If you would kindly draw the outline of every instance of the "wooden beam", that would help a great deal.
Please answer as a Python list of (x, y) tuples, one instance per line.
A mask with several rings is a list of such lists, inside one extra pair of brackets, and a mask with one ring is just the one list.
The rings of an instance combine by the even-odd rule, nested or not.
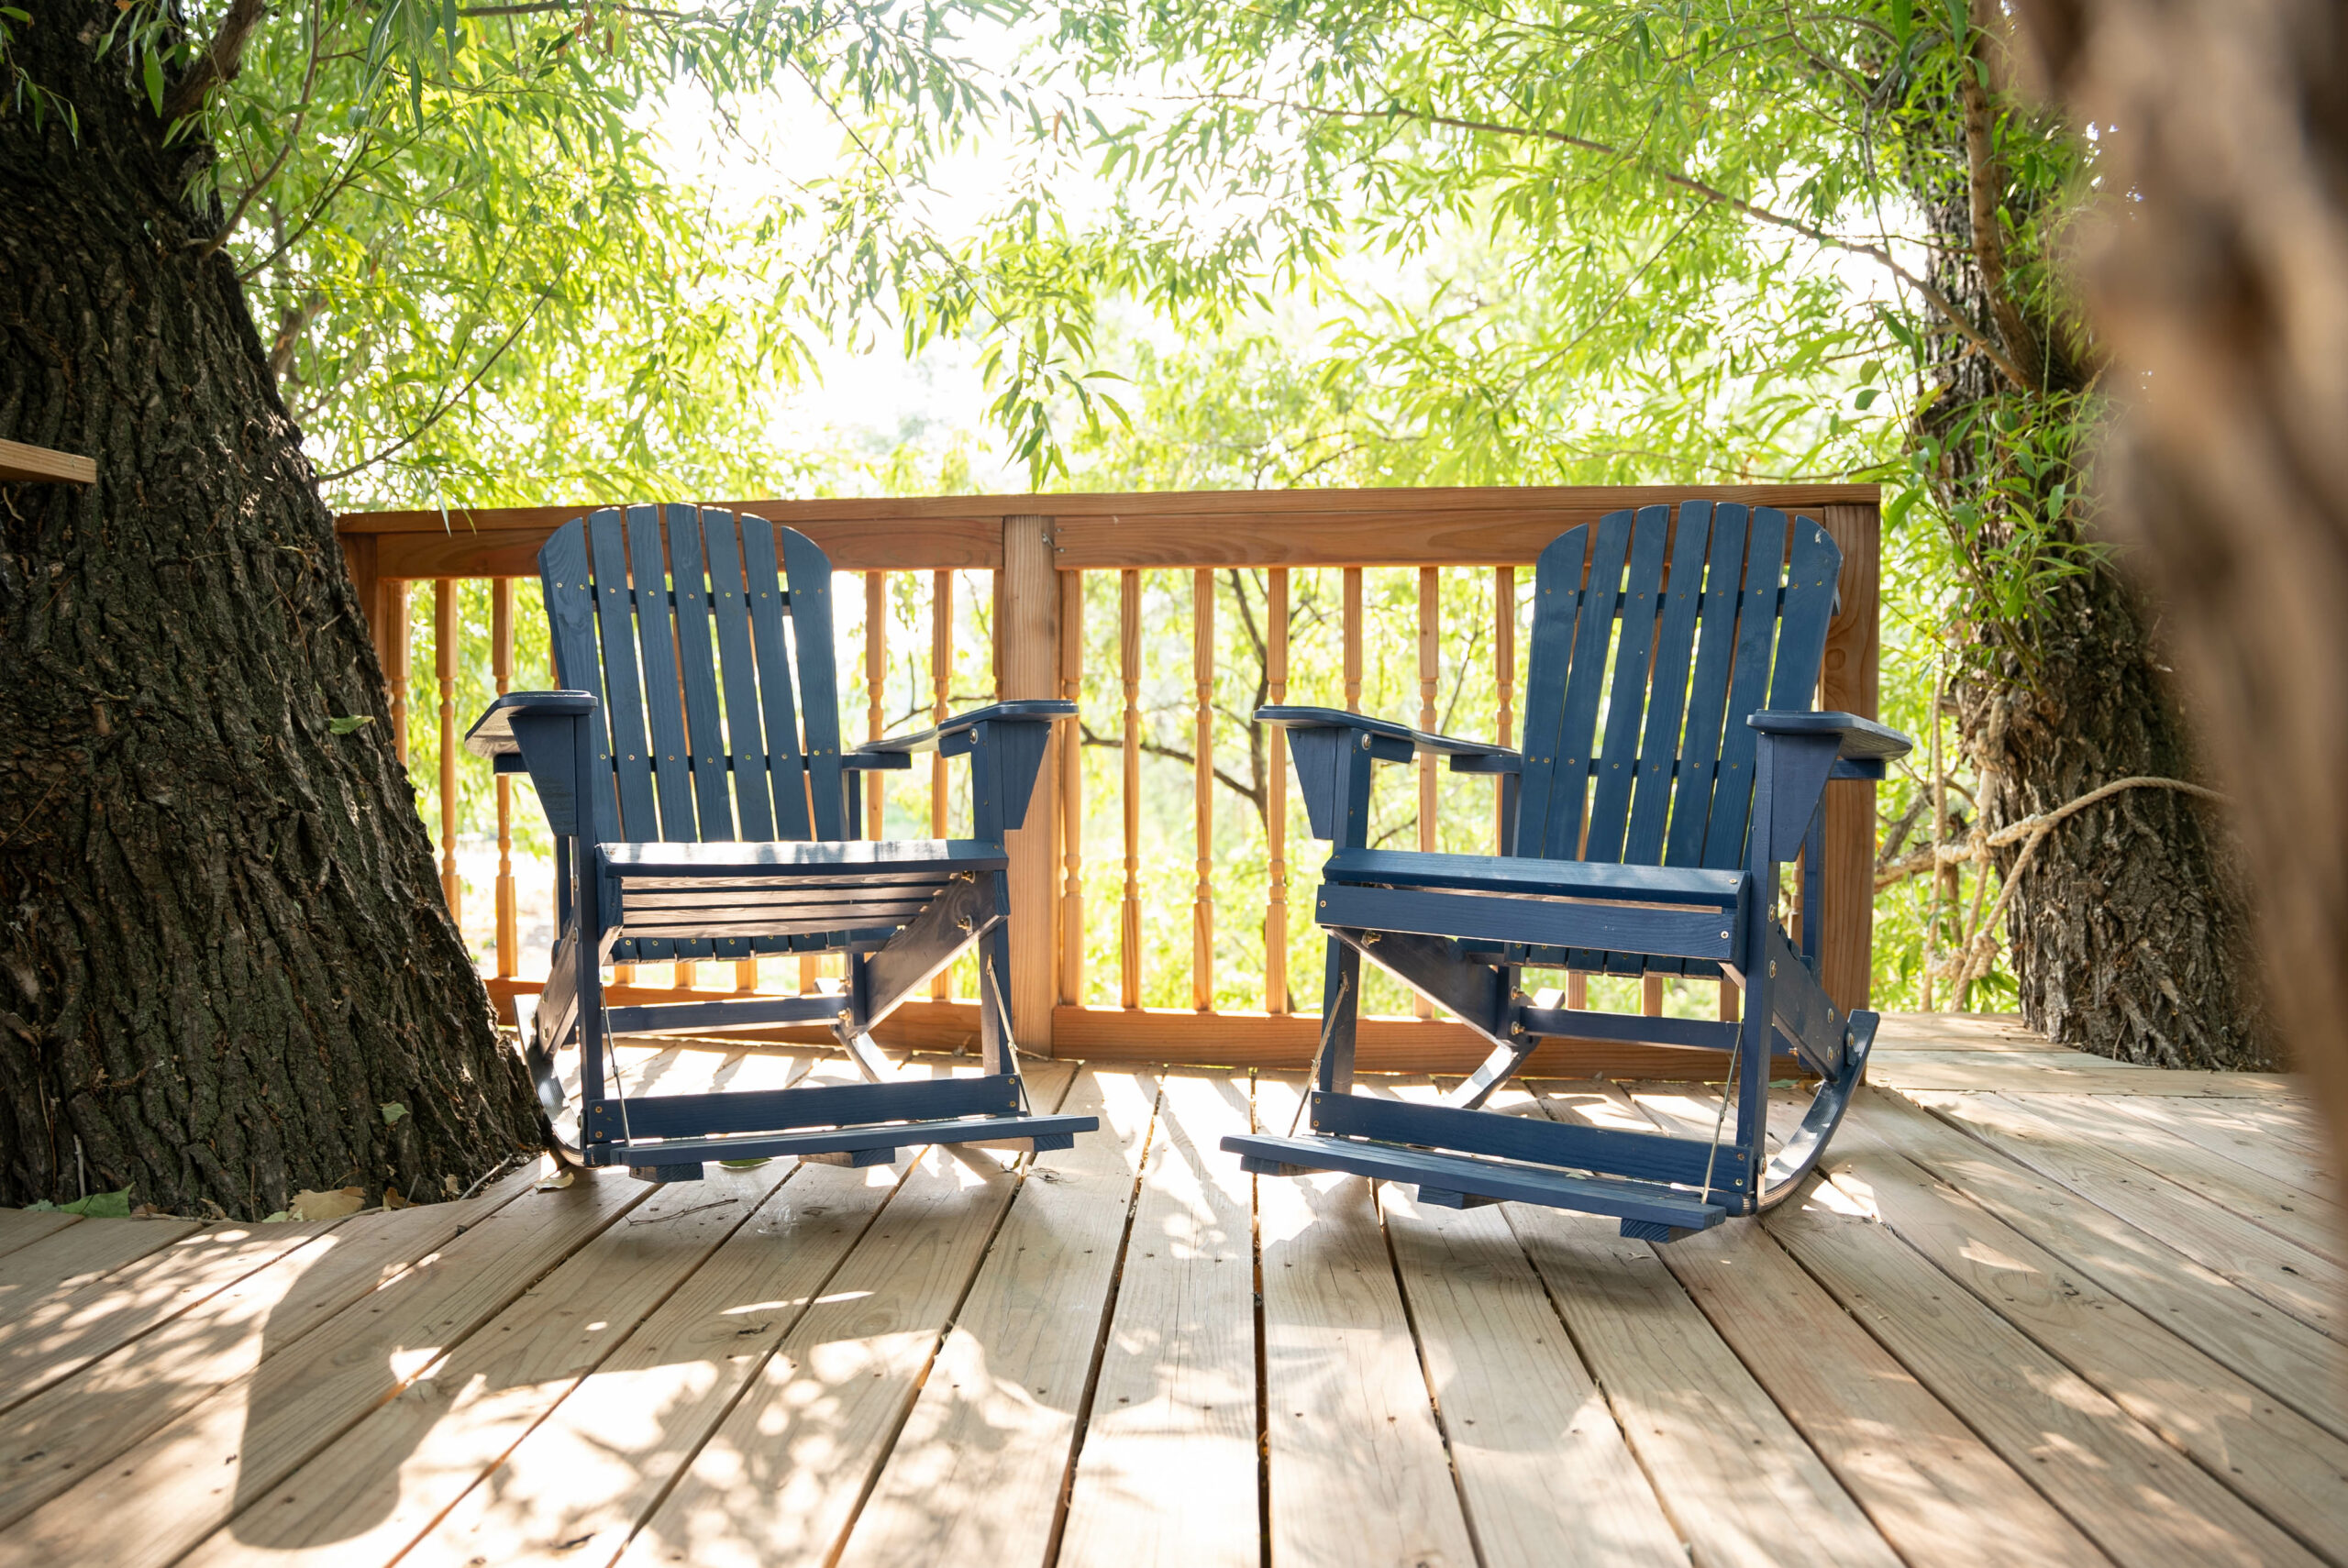
[[(1875, 784), (1847, 779), (1828, 785), (1825, 812), (1824, 921), (1822, 949), (1822, 982), (1834, 1006), (1845, 1012), (1866, 1007), (1869, 996), (1872, 962), (1873, 871), (1876, 848)], [(1877, 717), (1879, 658), (1880, 521), (1873, 503), (1825, 506), (1821, 520), (1844, 553), (1838, 611), (1830, 624), (1821, 685), (1821, 708)]]
[[(706, 503), (753, 513), (805, 532), (845, 570), (1001, 567), (1001, 519), (1010, 515), (1053, 514), (1058, 566), (1068, 569), (1162, 566), (1523, 565), (1564, 530), (1619, 509), (1705, 498), (1810, 511), (1877, 505), (1880, 487), (1871, 484), (1523, 487), (1220, 491), (1086, 495), (713, 501)], [(384, 575), (405, 577), (532, 575), (537, 547), (559, 525), (592, 508), (584, 502), (571, 505), (344, 513), (338, 531), (382, 536)]]
[(0, 438), (0, 483), (27, 483), (48, 482), (92, 485), (96, 480), (96, 464), (91, 458)]
[[(1011, 902), (1011, 995), (1014, 1036), (1021, 1049), (1041, 1055), (1052, 1055), (1053, 1016), (1058, 998), (1056, 977), (1055, 892), (1060, 772), (1057, 748), (1071, 739), (1061, 724), (1038, 774), (1023, 828), (1006, 834)], [(1001, 611), (998, 625), (1002, 699), (1053, 699), (1058, 695), (1060, 589), (1055, 557), (1053, 517), (1018, 513), (1002, 519)]]

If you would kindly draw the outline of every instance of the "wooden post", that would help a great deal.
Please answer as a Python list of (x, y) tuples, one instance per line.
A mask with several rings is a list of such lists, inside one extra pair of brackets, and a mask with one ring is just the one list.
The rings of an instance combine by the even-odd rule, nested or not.
[[(953, 658), (953, 571), (940, 569), (933, 573), (931, 606), (932, 724), (942, 724), (950, 714), (949, 704)], [(948, 760), (941, 749), (931, 753), (930, 828), (933, 838), (946, 838), (949, 823)], [(930, 982), (930, 994), (934, 999), (948, 999), (951, 983), (949, 969), (941, 969)]]
[[(1824, 830), (1822, 981), (1832, 1001), (1845, 1012), (1867, 1006), (1871, 978), (1873, 866), (1876, 846), (1875, 787), (1871, 782), (1844, 780), (1827, 785)], [(1843, 551), (1839, 611), (1830, 624), (1822, 679), (1821, 708), (1877, 718), (1880, 649), (1879, 624), (1880, 520), (1874, 505), (1843, 504), (1821, 507), (1821, 520)]]
[(1140, 818), (1139, 728), (1140, 642), (1140, 572), (1130, 569), (1120, 571), (1120, 672), (1123, 700), (1122, 764), (1124, 881), (1120, 913), (1121, 1005), (1129, 1009), (1140, 1007), (1140, 921), (1138, 879)]
[[(1437, 728), (1437, 699), (1440, 682), (1440, 578), (1437, 567), (1422, 567), (1419, 571), (1417, 613), (1417, 661), (1421, 700), (1419, 727), (1433, 734)], [(1437, 847), (1437, 757), (1431, 752), (1422, 752), (1418, 758), (1418, 809), (1417, 845), (1422, 853), (1433, 853)], [(1423, 1019), (1434, 1017), (1434, 1006), (1423, 994), (1413, 993), (1414, 1016)]]
[[(1060, 950), (1058, 997), (1064, 1005), (1081, 1006), (1085, 999), (1085, 929), (1082, 872), (1083, 756), (1080, 723), (1072, 723), (1060, 727), (1059, 828), (1064, 881), (1059, 905)], [(1084, 574), (1080, 571), (1057, 573), (1061, 592), (1059, 625), (1060, 697), (1080, 705), (1082, 699), (1084, 642)]]
[(410, 632), (408, 608), (408, 583), (403, 580), (382, 584), (384, 615), (381, 645), (387, 685), (395, 754), (404, 769), (409, 759), (407, 700), (409, 672)]
[[(1511, 746), (1514, 717), (1515, 613), (1514, 605), (1515, 569), (1508, 565), (1494, 569), (1494, 655), (1498, 698), (1496, 741), (1501, 747)], [(1495, 849), (1505, 841), (1509, 825), (1506, 820), (1504, 778), (1494, 778)]]
[[(1058, 781), (1056, 754), (1047, 749), (1022, 828), (1006, 835), (1011, 898), (1009, 987), (1015, 1038), (1021, 1048), (1039, 1056), (1051, 1054), (1052, 1010), (1057, 998), (1053, 914)], [(1002, 700), (1047, 699), (1057, 694), (1059, 668), (1059, 589), (1051, 517), (1021, 513), (1003, 518), (1002, 569), (996, 576), (999, 606), (995, 639)], [(1055, 734), (1054, 746), (1064, 744), (1065, 734)]]
[(1356, 566), (1343, 568), (1342, 635), (1345, 702), (1347, 711), (1358, 712), (1360, 709), (1360, 692), (1363, 681), (1362, 568)]
[[(886, 678), (886, 573), (875, 570), (865, 572), (865, 670), (868, 691), (868, 740), (880, 740), (885, 729), (883, 693)], [(876, 770), (867, 775), (867, 796), (864, 812), (868, 837), (876, 840), (883, 839), (884, 775)]]
[(435, 580), (435, 664), (439, 696), (437, 735), (438, 773), (442, 860), (441, 880), (451, 920), (461, 925), (461, 885), (455, 855), (458, 801), (455, 687), (458, 663), (456, 597), (457, 581), (445, 578)]
[(1193, 670), (1196, 704), (1193, 749), (1194, 837), (1197, 878), (1193, 906), (1192, 997), (1194, 1010), (1203, 1012), (1213, 1010), (1213, 691), (1214, 674), (1214, 574), (1209, 568), (1193, 570)]
[[(1289, 1012), (1286, 944), (1288, 937), (1287, 804), (1288, 767), (1284, 727), (1271, 727), (1268, 745), (1268, 901), (1266, 920), (1265, 1010), (1272, 1015)], [(1289, 646), (1289, 571), (1285, 567), (1268, 570), (1266, 646), (1267, 699), (1270, 704), (1282, 703), (1286, 696)]]
[[(495, 888), (495, 934), (497, 975), (507, 979), (518, 976), (518, 919), (516, 888), (512, 863), (512, 777), (501, 774), (495, 777), (498, 863)], [(503, 577), (493, 580), (493, 672), (497, 693), (502, 696), (510, 691), (515, 646), (514, 614), (514, 579)]]

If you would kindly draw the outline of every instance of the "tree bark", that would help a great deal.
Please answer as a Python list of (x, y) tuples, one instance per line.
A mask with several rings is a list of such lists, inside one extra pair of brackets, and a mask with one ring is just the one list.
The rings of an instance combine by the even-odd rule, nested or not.
[(2337, 1146), (2348, 1145), (2348, 19), (2312, 0), (2031, 0), (2020, 8), (2046, 79), (2080, 118), (2105, 127), (2104, 204), (2082, 246), (2089, 310), (2134, 387), (2129, 414), (2099, 467), (2132, 565), (2165, 601), (2176, 667), (2194, 691), (2210, 758), (2237, 801), (2232, 814), (2248, 849), (2271, 999), (2295, 1063), (2309, 1074)]
[[(1990, 834), (2131, 775), (2195, 780), (2192, 738), (2178, 690), (2163, 670), (2146, 611), (2129, 583), (2092, 550), (2069, 429), (2100, 350), (2032, 304), (2061, 293), (2018, 278), (1998, 226), (2001, 206), (2023, 223), (2046, 223), (2036, 204), (2069, 193), (2017, 188), (1994, 151), (1994, 103), (1976, 72), (1988, 50), (1978, 29), (1969, 42), (1946, 144), (1918, 146), (1915, 199), (1933, 221), (1930, 276), (1942, 292), (2032, 370), (2020, 384), (1957, 341), (1944, 340), (1918, 432), (1940, 452), (1933, 480), (1944, 513), (1977, 508), (1977, 531), (1951, 542), (1982, 584), (2015, 569), (2005, 557), (2021, 555), (2032, 570), (2067, 558), (2086, 569), (2038, 579), (2020, 613), (1980, 593), (1960, 606), (1966, 665), (1954, 684), (1961, 744), (1980, 775), (1979, 825)], [(2258, 1068), (2275, 1065), (2277, 1036), (2257, 984), (2237, 843), (2205, 803), (2175, 790), (2127, 790), (2068, 818), (2037, 848), (2009, 905), (2005, 934), (2024, 1021), (2060, 1043), (2121, 1060), (2169, 1067)], [(1986, 457), (1966, 433), (2005, 414), (2016, 431), (1992, 436)], [(2013, 477), (2032, 468), (2003, 447), (2017, 440), (2034, 445), (2035, 477), (2018, 493)], [(2018, 538), (2021, 509), (2053, 518), (2033, 539)], [(2016, 872), (2019, 845), (1998, 856), (2001, 874)], [(2056, 505), (2056, 482), (2074, 499)]]
[[(53, 0), (17, 36), (16, 65), (76, 106), (80, 127), (0, 115), (0, 436), (94, 456), (95, 486), (0, 486), (0, 1204), (123, 1188), (167, 1210), (255, 1218), (282, 1208), (296, 1190), (354, 1185), (424, 1201), (457, 1191), (535, 1139), (534, 1100), (446, 909), (407, 778), (393, 753), (381, 672), (326, 509), (226, 254), (198, 255), (218, 221), (184, 194), (201, 137), (172, 145), (122, 59), (94, 53), (112, 10), (100, 0)], [(332, 717), (372, 721), (337, 735)]]

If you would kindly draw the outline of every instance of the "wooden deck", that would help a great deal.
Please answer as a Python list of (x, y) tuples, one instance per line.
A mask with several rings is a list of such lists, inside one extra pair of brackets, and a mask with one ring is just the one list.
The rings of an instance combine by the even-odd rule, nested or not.
[[(1251, 1180), (1215, 1147), (1224, 1132), (1294, 1115), (1293, 1078), (1042, 1066), (1035, 1098), (1101, 1114), (1103, 1132), (1021, 1175), (931, 1154), (891, 1170), (772, 1165), (656, 1189), (615, 1174), (539, 1193), (526, 1172), (469, 1200), (311, 1225), (214, 1226), (0, 1212), (0, 1563), (669, 1564), (1432, 1565), (1602, 1563), (2348, 1563), (2348, 1386), (2342, 1351), (2348, 1246), (2327, 1205), (2331, 1159), (2287, 1079), (2139, 1070), (2057, 1051), (1998, 1021), (1890, 1020), (1869, 1088), (1800, 1208), (1661, 1249), (1617, 1238), (1611, 1223), (1512, 1206), (1447, 1213), (1352, 1178)], [(1520, 1113), (1711, 1129), (1711, 1101), (1689, 1087), (1555, 1082), (1509, 1097)], [(635, 1058), (635, 1093), (832, 1074), (832, 1062), (681, 1050)]]

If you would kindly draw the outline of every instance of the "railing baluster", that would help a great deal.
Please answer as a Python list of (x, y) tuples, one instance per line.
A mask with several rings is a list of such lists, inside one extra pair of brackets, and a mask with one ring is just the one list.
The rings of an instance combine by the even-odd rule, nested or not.
[(438, 723), (439, 796), (441, 824), (441, 880), (451, 921), (461, 928), (462, 888), (456, 859), (458, 784), (455, 690), (458, 663), (456, 597), (457, 584), (453, 579), (435, 579), (435, 659), (439, 698)]
[[(1494, 654), (1498, 700), (1496, 740), (1503, 747), (1512, 745), (1514, 713), (1515, 614), (1514, 605), (1515, 569), (1509, 565), (1494, 569)], [(1495, 848), (1507, 840), (1505, 776), (1494, 777)]]
[[(1064, 1005), (1081, 1006), (1085, 999), (1085, 933), (1082, 869), (1083, 761), (1080, 723), (1058, 726), (1061, 767), (1061, 834), (1065, 879), (1060, 907), (1061, 954), (1058, 999)], [(1081, 570), (1058, 574), (1061, 591), (1060, 627), (1060, 694), (1063, 699), (1081, 705), (1084, 647), (1083, 623), (1085, 580)]]
[(1197, 706), (1194, 725), (1194, 826), (1197, 879), (1194, 901), (1192, 974), (1193, 1007), (1200, 1011), (1211, 1011), (1213, 1004), (1213, 688), (1214, 670), (1214, 574), (1210, 568), (1193, 570), (1193, 653)]
[[(886, 676), (886, 573), (877, 570), (865, 572), (865, 670), (868, 693), (868, 740), (880, 740), (885, 731), (883, 697)], [(868, 837), (876, 840), (883, 838), (884, 774), (875, 770), (866, 776), (865, 816)]]
[(1003, 571), (997, 569), (991, 572), (991, 617), (993, 701), (1000, 702), (1005, 700), (1004, 634), (1005, 630), (1005, 587)]
[[(1284, 728), (1272, 726), (1268, 744), (1268, 899), (1265, 931), (1265, 1011), (1275, 1015), (1289, 1012), (1287, 975), (1288, 883), (1286, 855), (1288, 768)], [(1285, 701), (1288, 672), (1289, 635), (1289, 575), (1287, 568), (1271, 568), (1268, 572), (1266, 648), (1267, 698), (1273, 705)]]
[(1124, 882), (1120, 916), (1121, 1006), (1139, 1008), (1141, 985), (1140, 914), (1138, 878), (1140, 819), (1139, 721), (1140, 653), (1140, 571), (1128, 569), (1120, 572), (1120, 671), (1123, 697), (1123, 734), (1122, 756)]
[(1362, 629), (1362, 568), (1354, 566), (1343, 569), (1343, 608), (1342, 612), (1343, 661), (1346, 708), (1350, 712), (1360, 712), (1360, 693), (1363, 681)]
[[(1422, 566), (1419, 572), (1417, 614), (1417, 659), (1421, 699), (1419, 728), (1433, 734), (1437, 728), (1437, 699), (1440, 682), (1440, 569)], [(1419, 804), (1417, 843), (1423, 854), (1437, 849), (1437, 793), (1436, 756), (1423, 751), (1418, 757)], [(1423, 995), (1413, 992), (1413, 1011), (1421, 1019), (1434, 1017), (1433, 1004)]]
[[(497, 975), (511, 979), (518, 975), (518, 917), (516, 889), (512, 863), (512, 777), (499, 773), (494, 779), (497, 822), (498, 863), (495, 885), (495, 934)], [(493, 579), (493, 673), (497, 695), (504, 696), (510, 691), (515, 646), (514, 609), (514, 579), (504, 577)]]
[(411, 634), (408, 581), (395, 580), (383, 584), (387, 620), (391, 628), (385, 672), (390, 699), (391, 719), (395, 754), (404, 769), (409, 762), (408, 709)]
[[(948, 718), (953, 655), (954, 573), (949, 569), (933, 572), (931, 604), (932, 723), (940, 725)], [(930, 828), (933, 838), (946, 838), (948, 825), (948, 760), (941, 748), (931, 753)], [(942, 1001), (951, 997), (950, 971), (942, 968), (930, 983), (930, 996)]]

